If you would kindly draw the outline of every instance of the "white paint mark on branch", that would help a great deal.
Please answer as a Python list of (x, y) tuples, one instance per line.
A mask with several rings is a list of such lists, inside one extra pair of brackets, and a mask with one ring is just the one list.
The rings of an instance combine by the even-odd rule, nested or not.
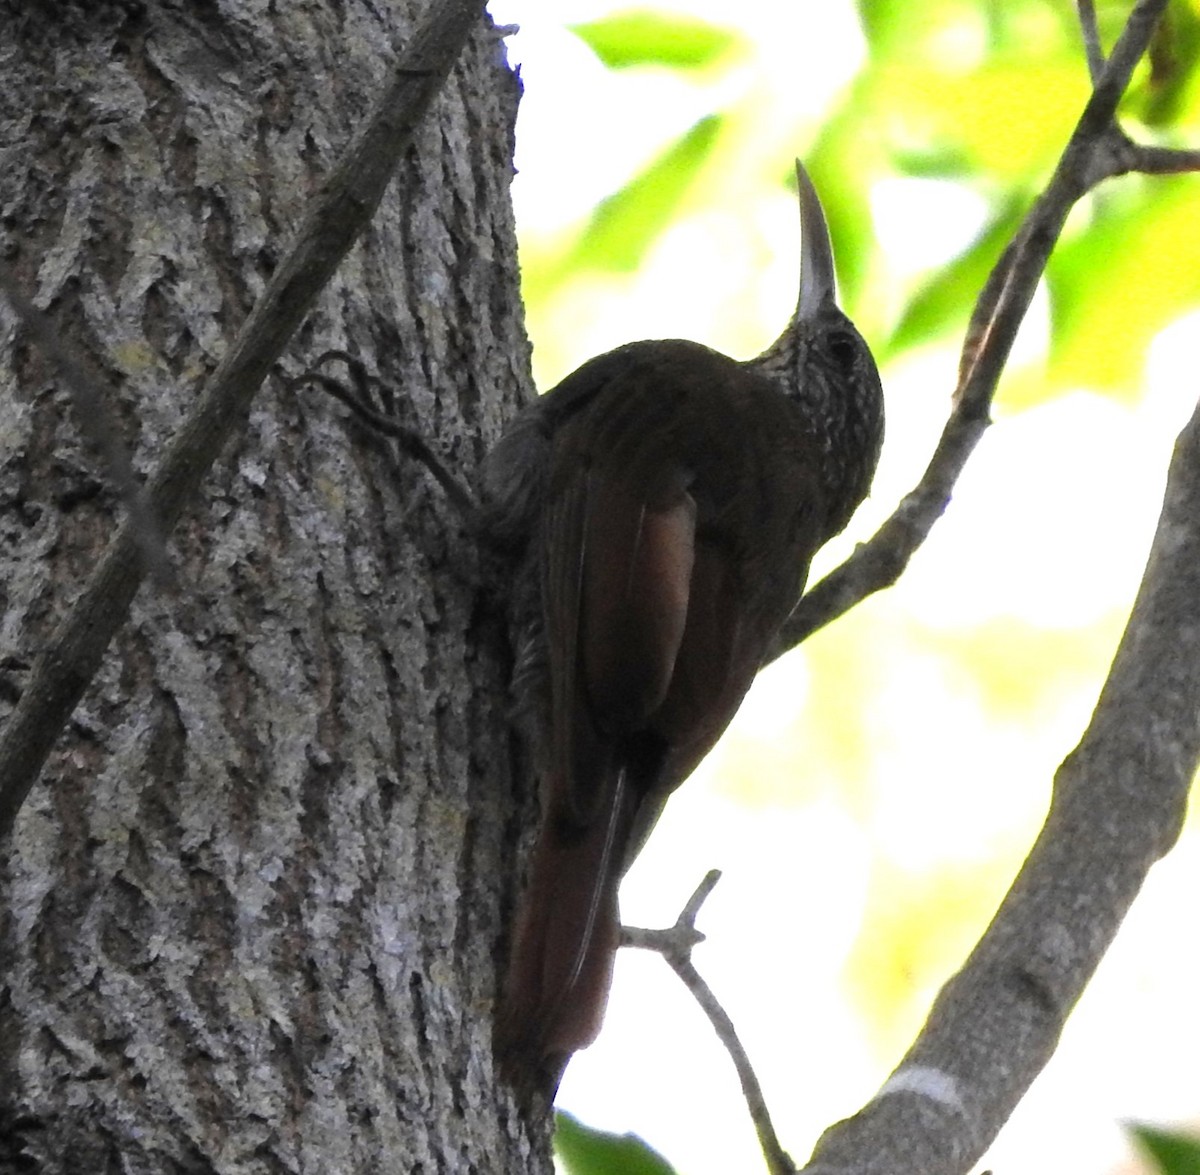
[(946, 1071), (926, 1066), (907, 1066), (896, 1071), (882, 1087), (876, 1096), (877, 1101), (889, 1095), (900, 1093), (909, 1093), (929, 1099), (960, 1114), (965, 1114), (966, 1107), (959, 1092), (957, 1080)]

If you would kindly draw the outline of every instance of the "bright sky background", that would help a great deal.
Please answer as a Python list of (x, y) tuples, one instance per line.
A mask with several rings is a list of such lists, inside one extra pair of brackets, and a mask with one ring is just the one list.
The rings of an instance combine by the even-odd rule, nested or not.
[[(1140, 576), (1159, 507), (1167, 454), (1195, 399), (1194, 357), (1200, 314), (1163, 332), (1150, 351), (1141, 398), (1131, 406), (1081, 390), (1020, 413), (998, 412), (947, 513), (903, 580), (763, 675), (721, 745), (676, 796), (621, 893), (626, 923), (666, 926), (710, 866), (725, 872), (699, 923), (710, 939), (694, 956), (750, 1048), (785, 1146), (802, 1162), (822, 1129), (867, 1102), (908, 1045), (931, 999), (981, 931), (1041, 824), (1054, 770), (1082, 733)], [(1059, 1052), (984, 1162), (1000, 1175), (1111, 1171), (1127, 1152), (1120, 1120), (1200, 1124), (1199, 936), (1194, 932), (1200, 861), (1194, 821), (1180, 848), (1159, 866), (1069, 1025)], [(754, 190), (727, 177), (728, 207), (671, 228), (631, 278), (576, 283), (532, 325), (537, 378), (544, 389), (589, 356), (632, 338), (684, 336), (748, 357), (777, 335), (795, 300), (798, 223), (786, 193)], [(494, 18), (522, 25), (507, 45), (524, 79), (514, 194), (523, 241), (537, 243), (576, 225), (712, 105), (712, 98), (663, 73), (610, 74), (563, 25), (632, 6), (570, 0), (492, 0)], [(593, 1126), (641, 1134), (686, 1175), (760, 1170), (755, 1141), (731, 1067), (697, 1008), (658, 958), (622, 951), (604, 1035), (569, 1067), (558, 1103)], [(678, 10), (745, 31), (758, 54), (727, 81), (818, 131), (823, 110), (859, 64), (863, 48), (850, 3), (680, 0)], [(837, 548), (866, 536), (918, 477), (946, 414), (956, 355), (931, 347), (884, 371), (889, 437), (873, 495)], [(954, 252), (978, 226), (981, 210), (941, 185), (896, 179), (871, 191), (875, 231), (900, 275)], [(964, 646), (1012, 629), (1009, 693), (971, 670)], [(1036, 304), (1014, 363), (1036, 372), (1048, 335), (1046, 304)], [(844, 738), (861, 740), (857, 753), (814, 751)], [(809, 144), (779, 143), (777, 169)], [(939, 918), (948, 926), (943, 942), (927, 930)]]

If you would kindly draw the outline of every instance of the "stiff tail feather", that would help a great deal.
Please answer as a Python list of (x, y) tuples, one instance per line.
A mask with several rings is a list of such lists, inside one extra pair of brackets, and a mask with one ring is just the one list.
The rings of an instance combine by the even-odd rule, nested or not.
[(556, 1087), (569, 1055), (595, 1040), (603, 1018), (620, 931), (616, 896), (633, 816), (622, 769), (612, 771), (603, 805), (587, 826), (573, 826), (563, 813), (547, 812), (535, 852), (530, 882), (522, 903), (497, 1024), (497, 1055), (511, 1082)]

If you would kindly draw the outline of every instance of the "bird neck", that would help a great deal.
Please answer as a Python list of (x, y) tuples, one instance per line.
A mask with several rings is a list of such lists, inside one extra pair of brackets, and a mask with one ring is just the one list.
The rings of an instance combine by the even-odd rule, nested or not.
[[(882, 395), (875, 366), (865, 343), (845, 315), (833, 307), (814, 321), (792, 320), (778, 339), (760, 355), (744, 364), (746, 368), (770, 380), (792, 403), (798, 406), (820, 456), (820, 478), (827, 504), (826, 539), (840, 532), (868, 491), (882, 442)], [(851, 350), (851, 361), (847, 364), (845, 347)]]

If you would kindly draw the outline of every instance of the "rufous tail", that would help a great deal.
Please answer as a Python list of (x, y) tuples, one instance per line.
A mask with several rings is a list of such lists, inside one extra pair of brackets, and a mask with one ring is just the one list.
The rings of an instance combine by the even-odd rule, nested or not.
[(534, 857), (529, 886), (522, 902), (496, 1028), (497, 1055), (508, 1078), (516, 1084), (555, 1088), (570, 1054), (595, 1040), (603, 1018), (620, 934), (616, 894), (633, 816), (621, 771), (614, 771), (606, 784), (604, 801), (586, 827), (572, 825), (568, 817), (552, 808), (545, 815)]

